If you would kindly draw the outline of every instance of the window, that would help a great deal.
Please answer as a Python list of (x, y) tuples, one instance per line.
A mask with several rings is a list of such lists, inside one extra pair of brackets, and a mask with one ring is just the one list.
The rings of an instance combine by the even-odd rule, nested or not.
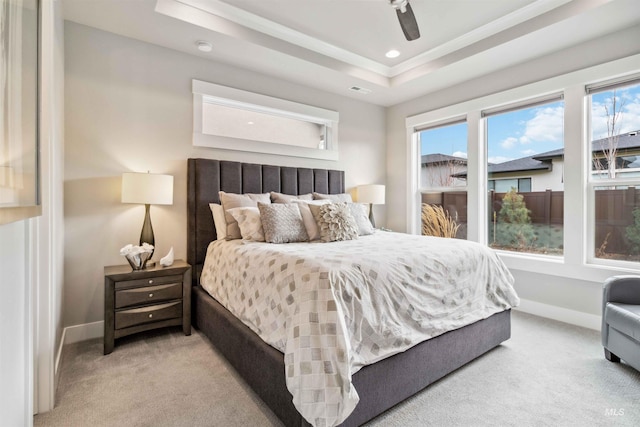
[(339, 116), (337, 112), (205, 82), (193, 80), (194, 120), (193, 145), (197, 146), (329, 160), (338, 160), (338, 142), (337, 133)]
[(490, 213), (488, 220), (488, 239), (490, 246), (498, 249), (539, 254), (563, 254), (563, 215), (564, 189), (563, 176), (564, 142), (563, 122), (564, 118), (564, 102), (557, 96), (482, 112), (486, 119), (488, 208)]
[[(467, 166), (466, 179), (467, 201), (467, 239), (501, 249), (499, 255), (509, 268), (536, 273), (542, 272), (578, 280), (599, 281), (615, 274), (640, 272), (640, 187), (640, 56), (630, 65), (627, 61), (610, 63), (421, 113), (406, 119), (407, 152), (412, 160), (407, 167), (408, 232), (417, 233), (420, 227), (419, 208), (422, 194), (418, 191), (420, 155), (418, 130), (428, 130), (429, 124), (447, 122), (452, 117), (464, 117), (467, 127)], [(500, 241), (501, 212), (505, 193), (516, 188), (509, 200), (511, 212), (527, 213), (534, 240), (518, 238), (510, 242)], [(612, 140), (617, 142), (615, 155), (605, 155), (609, 140), (607, 117), (611, 115), (614, 88), (617, 111), (621, 111)], [(509, 162), (521, 163), (519, 170), (504, 170)], [(613, 81), (604, 81), (611, 75), (622, 76)], [(524, 167), (527, 163), (539, 168)], [(590, 82), (605, 82), (595, 86)], [(520, 230), (512, 226), (516, 235)]]
[(531, 178), (520, 178), (518, 179), (511, 179), (489, 180), (488, 183), (488, 188), (490, 191), (493, 190), (497, 192), (507, 192), (513, 188), (518, 192), (531, 192)]
[(593, 226), (590, 231), (591, 235), (590, 257), (595, 259), (625, 261), (640, 261), (640, 133), (640, 85), (637, 80), (625, 82), (587, 86), (590, 105), (589, 127), (591, 131), (589, 143), (590, 159), (589, 190), (590, 204), (589, 213)]
[[(467, 205), (466, 180), (467, 166), (467, 122), (455, 121), (431, 127), (416, 129), (419, 138), (420, 160), (419, 186), (421, 194), (421, 224), (422, 234), (429, 235), (449, 236), (466, 239)], [(444, 215), (445, 221), (437, 221), (434, 216)], [(437, 227), (436, 224), (444, 224), (449, 227)]]

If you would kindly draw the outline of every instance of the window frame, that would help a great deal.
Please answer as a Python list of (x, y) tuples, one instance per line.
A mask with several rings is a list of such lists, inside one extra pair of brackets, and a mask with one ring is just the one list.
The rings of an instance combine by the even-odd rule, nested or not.
[[(587, 221), (587, 190), (590, 161), (587, 151), (587, 98), (584, 85), (604, 80), (611, 76), (619, 76), (623, 79), (640, 73), (640, 53), (632, 56), (499, 92), (406, 117), (405, 122), (405, 132), (407, 164), (406, 207), (406, 231), (418, 235), (418, 219), (414, 213), (419, 202), (416, 170), (417, 142), (413, 132), (415, 128), (454, 117), (466, 116), (468, 127), (468, 211), (487, 212), (486, 197), (482, 197), (486, 192), (486, 150), (483, 141), (486, 124), (480, 115), (482, 110), (560, 92), (564, 94), (565, 109), (564, 122), (565, 155), (564, 160), (564, 187), (565, 195), (564, 218), (564, 257), (544, 256), (497, 251), (507, 267), (526, 272), (547, 274), (591, 282), (604, 280), (613, 274), (639, 274), (640, 264), (627, 262), (623, 266), (617, 263), (603, 264), (590, 262), (587, 258), (587, 237), (593, 228)], [(485, 214), (468, 217), (468, 239), (486, 244), (486, 228), (487, 218)]]
[[(592, 120), (592, 95), (612, 90), (633, 86), (640, 86), (640, 74), (634, 73), (621, 78), (605, 79), (599, 82), (587, 84), (584, 89), (586, 109), (585, 114), (585, 123), (586, 129), (585, 148), (588, 160), (588, 173), (586, 179), (587, 197), (586, 252), (586, 263), (588, 264), (640, 270), (640, 262), (621, 260), (604, 259), (596, 257), (596, 244), (595, 240), (596, 224), (596, 187), (610, 187), (631, 186), (640, 188), (640, 177), (614, 178), (597, 178), (592, 168), (592, 130), (591, 126)], [(627, 172), (640, 170), (640, 168), (624, 169), (616, 168), (616, 172)]]

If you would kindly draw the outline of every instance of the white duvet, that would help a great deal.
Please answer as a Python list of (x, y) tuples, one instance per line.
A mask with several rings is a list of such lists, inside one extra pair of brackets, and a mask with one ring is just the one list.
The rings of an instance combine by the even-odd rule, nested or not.
[(405, 350), (422, 341), (488, 317), (493, 314), (518, 305), (519, 300), (512, 286), (513, 278), (503, 263), (491, 249), (473, 242), (377, 231), (372, 235), (345, 242), (276, 244), (235, 241), (215, 241), (210, 244), (201, 279), (202, 287), (267, 342), (285, 354), (286, 382), (296, 408), (308, 422), (317, 427), (338, 425), (352, 412), (359, 400), (358, 394), (351, 383), (351, 376), (363, 366)]

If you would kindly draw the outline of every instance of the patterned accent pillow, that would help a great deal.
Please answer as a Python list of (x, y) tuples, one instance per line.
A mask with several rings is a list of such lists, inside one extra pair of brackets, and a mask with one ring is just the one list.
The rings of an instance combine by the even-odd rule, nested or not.
[(261, 221), (260, 212), (257, 207), (241, 207), (237, 208), (233, 208), (228, 211), (238, 223), (241, 234), (243, 240), (261, 242), (265, 241), (264, 233)]
[(313, 192), (313, 200), (329, 200), (335, 203), (343, 202), (352, 203), (353, 201), (351, 196), (349, 193), (333, 194), (325, 194)]
[(268, 204), (258, 203), (258, 208), (260, 211), (260, 216), (262, 223), (266, 242), (271, 243), (280, 243), (303, 242), (309, 239), (297, 204)]
[(323, 242), (327, 242), (349, 240), (358, 239), (358, 228), (349, 208), (347, 203), (332, 203), (318, 206), (316, 205), (309, 205), (320, 231), (320, 237)]
[(243, 194), (227, 193), (223, 191), (219, 191), (219, 196), (222, 206), (225, 212), (225, 218), (227, 226), (227, 231), (226, 240), (241, 239), (241, 234), (238, 223), (228, 211), (233, 208), (242, 207), (257, 207), (257, 202), (266, 203), (271, 203), (270, 197), (269, 193), (259, 194)]
[(352, 203), (348, 205), (351, 213), (354, 218), (356, 224), (358, 229), (358, 236), (373, 234), (374, 228), (371, 223), (367, 215), (368, 211), (368, 205), (363, 204), (359, 203)]
[(282, 193), (274, 192), (270, 192), (272, 203), (290, 203), (295, 200), (305, 200), (312, 201), (313, 197), (311, 193), (300, 195), (290, 195)]

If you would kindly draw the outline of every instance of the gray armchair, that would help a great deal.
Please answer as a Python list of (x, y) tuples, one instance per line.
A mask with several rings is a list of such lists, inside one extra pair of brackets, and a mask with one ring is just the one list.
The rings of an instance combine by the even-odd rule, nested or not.
[(602, 340), (606, 359), (612, 362), (620, 362), (621, 358), (628, 364), (640, 371), (640, 276), (615, 276), (606, 280), (603, 287)]

